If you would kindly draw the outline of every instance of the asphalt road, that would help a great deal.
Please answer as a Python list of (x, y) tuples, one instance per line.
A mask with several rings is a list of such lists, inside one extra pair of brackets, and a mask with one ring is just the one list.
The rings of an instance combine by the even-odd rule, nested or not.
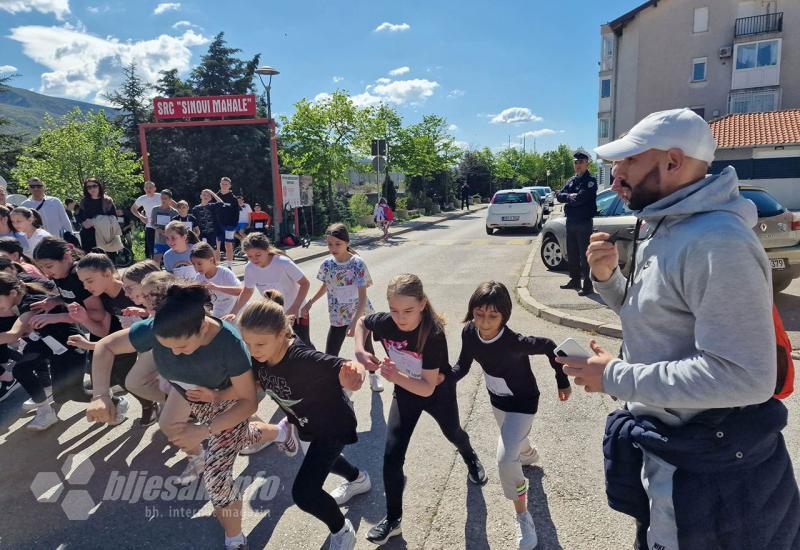
[[(31, 416), (21, 416), (18, 408), (24, 397), (22, 390), (0, 405), (0, 526), (0, 548), (222, 548), (222, 532), (203, 496), (159, 492), (161, 480), (182, 470), (184, 455), (170, 446), (154, 426), (144, 431), (130, 419), (114, 429), (88, 424), (81, 406), (69, 403), (58, 412), (62, 422), (44, 433), (34, 435), (22, 428)], [(513, 507), (502, 495), (494, 460), (498, 432), (478, 366), (457, 387), (461, 418), (489, 474), (490, 482), (483, 489), (469, 485), (464, 464), (430, 417), (423, 416), (412, 439), (405, 466), (407, 478), (402, 537), (394, 538), (385, 548), (515, 548)], [(542, 394), (532, 437), (542, 457), (541, 467), (525, 468), (531, 487), (529, 498), (542, 549), (618, 549), (630, 546), (633, 526), (627, 518), (607, 508), (603, 487), (601, 437), (605, 416), (617, 406), (610, 398), (577, 391), (567, 403), (558, 402), (553, 371), (542, 358), (533, 363)], [(498, 279), (512, 288), (537, 236), (522, 233), (485, 235), (482, 212), (398, 237), (388, 244), (378, 244), (361, 250), (375, 284), (369, 296), (378, 310), (386, 308), (385, 287), (393, 274), (410, 271), (421, 276), (433, 305), (446, 316), (451, 361), (458, 357), (461, 323), (469, 295), (481, 280)], [(301, 458), (288, 459), (272, 446), (254, 456), (237, 458), (236, 473), (254, 479), (245, 493), (244, 528), (252, 548), (301, 549), (327, 548), (327, 533), (322, 523), (301, 512), (291, 501), (291, 484)], [(372, 492), (354, 498), (344, 510), (358, 532), (358, 548), (372, 548), (362, 537), (385, 514), (381, 475), (385, 422), (391, 400), (391, 384), (385, 392), (375, 395), (366, 387), (354, 395), (360, 442), (345, 449), (346, 457), (372, 475)], [(516, 306), (509, 325), (516, 331), (562, 340), (568, 336), (587, 342), (591, 335), (546, 323)], [(39, 473), (60, 471), (74, 469), (63, 489), (47, 493), (55, 503), (37, 502), (30, 484), (53, 486), (59, 478)], [(312, 309), (312, 341), (323, 347), (327, 330), (327, 312), (323, 299)], [(64, 509), (80, 514), (86, 496), (96, 505), (86, 520), (68, 520)], [(793, 457), (800, 456), (800, 440), (795, 429), (786, 431)], [(261, 416), (279, 418), (269, 400), (261, 403)], [(300, 264), (313, 281), (320, 259)], [(616, 351), (619, 341), (597, 338), (604, 347)], [(341, 355), (352, 358), (352, 341), (347, 341)], [(325, 488), (333, 489), (340, 480), (330, 475)], [(797, 397), (787, 403), (797, 413)], [(155, 499), (134, 501), (138, 494)]]

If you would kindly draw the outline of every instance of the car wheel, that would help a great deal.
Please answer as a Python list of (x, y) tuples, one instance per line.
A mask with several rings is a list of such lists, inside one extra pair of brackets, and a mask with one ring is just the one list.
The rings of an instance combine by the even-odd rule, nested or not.
[(488, 226), (486, 226), (486, 231), (487, 235), (493, 235), (494, 231), (494, 229)]
[(564, 269), (566, 265), (564, 254), (559, 243), (553, 235), (548, 233), (543, 239), (540, 250), (540, 256), (543, 263), (548, 270), (556, 271)]
[(778, 293), (784, 290), (792, 283), (793, 279), (790, 275), (784, 274), (780, 275), (773, 273), (772, 282), (773, 280), (773, 292)]

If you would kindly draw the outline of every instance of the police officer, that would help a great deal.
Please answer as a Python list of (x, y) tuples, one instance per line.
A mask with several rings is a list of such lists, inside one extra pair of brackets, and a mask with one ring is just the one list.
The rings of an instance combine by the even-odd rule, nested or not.
[(574, 289), (579, 291), (579, 295), (586, 296), (594, 292), (590, 276), (586, 252), (592, 230), (593, 218), (596, 213), (597, 180), (588, 172), (589, 154), (579, 149), (573, 153), (574, 170), (575, 175), (568, 180), (557, 196), (558, 201), (565, 204), (566, 227), (567, 241), (566, 245), (570, 279), (568, 283), (559, 287), (563, 289)]

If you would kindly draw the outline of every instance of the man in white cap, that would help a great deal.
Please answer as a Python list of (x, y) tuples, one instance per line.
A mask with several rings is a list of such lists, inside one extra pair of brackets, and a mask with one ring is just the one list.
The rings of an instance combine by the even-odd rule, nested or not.
[(607, 233), (594, 233), (587, 254), (595, 289), (620, 316), (624, 339), (619, 359), (590, 341), (593, 356), (588, 359), (560, 359), (566, 372), (589, 392), (603, 392), (626, 402), (626, 406), (608, 416), (604, 446), (607, 497), (611, 507), (637, 518), (636, 548), (666, 550), (710, 548), (786, 550), (800, 548), (800, 497), (781, 431), (787, 422), (786, 406), (772, 397), (777, 385), (776, 337), (772, 316), (771, 269), (764, 250), (752, 228), (757, 220), (756, 206), (739, 195), (736, 171), (730, 166), (717, 175), (706, 175), (717, 146), (707, 122), (687, 108), (653, 113), (634, 126), (624, 137), (594, 150), (599, 157), (615, 162), (613, 188), (637, 215), (631, 274), (626, 278), (618, 268), (619, 253)]

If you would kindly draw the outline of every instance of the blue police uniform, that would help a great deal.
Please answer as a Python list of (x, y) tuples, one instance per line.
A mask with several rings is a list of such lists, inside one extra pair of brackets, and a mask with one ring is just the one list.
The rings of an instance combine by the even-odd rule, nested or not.
[[(578, 290), (584, 295), (593, 292), (588, 262), (586, 256), (590, 236), (592, 232), (593, 218), (596, 214), (597, 181), (588, 171), (580, 176), (574, 176), (568, 180), (557, 196), (558, 201), (565, 204), (567, 243), (566, 243), (570, 280), (563, 288), (572, 288)], [(588, 155), (581, 153), (575, 153), (575, 159), (588, 159)], [(581, 278), (583, 283), (581, 290)]]

